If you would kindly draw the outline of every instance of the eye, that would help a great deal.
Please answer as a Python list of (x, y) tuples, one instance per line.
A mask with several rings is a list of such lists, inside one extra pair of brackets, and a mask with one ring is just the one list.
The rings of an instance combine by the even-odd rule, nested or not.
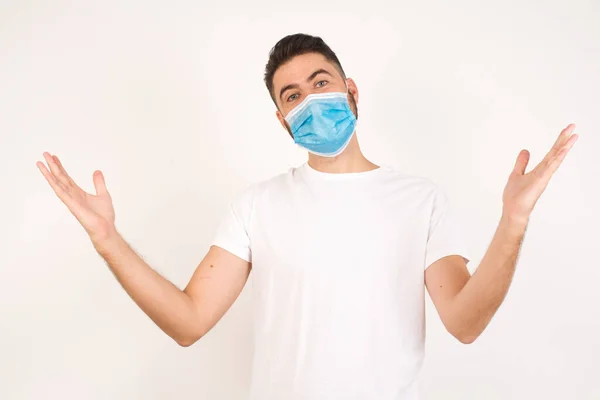
[(317, 82), (317, 87), (323, 87), (324, 85), (319, 86), (320, 83), (324, 82), (326, 84), (329, 82), (325, 80), (320, 80), (322, 81)]
[(288, 102), (291, 101), (295, 100), (297, 98), (292, 99), (293, 96), (297, 96), (299, 94), (295, 93), (291, 95), (290, 95), (287, 100)]

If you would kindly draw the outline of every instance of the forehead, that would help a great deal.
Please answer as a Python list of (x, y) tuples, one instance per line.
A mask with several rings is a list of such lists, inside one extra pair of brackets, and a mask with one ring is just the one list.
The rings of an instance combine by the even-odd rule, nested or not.
[(339, 74), (334, 65), (327, 60), (321, 53), (307, 53), (294, 57), (277, 69), (273, 77), (273, 87), (276, 94), (280, 91), (278, 90), (285, 85), (304, 82), (309, 75), (316, 70), (322, 68), (328, 71), (334, 76), (338, 76)]

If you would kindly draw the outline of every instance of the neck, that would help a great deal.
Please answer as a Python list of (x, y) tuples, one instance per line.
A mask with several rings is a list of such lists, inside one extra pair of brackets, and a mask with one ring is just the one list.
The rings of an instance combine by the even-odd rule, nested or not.
[(325, 157), (319, 156), (309, 153), (308, 164), (314, 169), (322, 172), (333, 173), (347, 173), (364, 172), (378, 168), (379, 166), (369, 161), (363, 154), (360, 148), (356, 135), (354, 135), (347, 147), (342, 153), (334, 157)]

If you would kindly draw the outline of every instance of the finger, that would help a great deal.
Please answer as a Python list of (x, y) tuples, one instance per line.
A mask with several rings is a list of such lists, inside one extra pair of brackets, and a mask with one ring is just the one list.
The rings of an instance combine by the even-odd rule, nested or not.
[(81, 210), (77, 202), (70, 194), (67, 187), (61, 182), (48, 170), (43, 162), (39, 161), (36, 164), (54, 191), (57, 196), (67, 207), (72, 214), (80, 220)]
[(68, 174), (65, 169), (58, 157), (59, 156), (53, 155), (52, 156), (53, 160), (54, 160), (62, 174), (64, 175), (71, 185), (77, 186), (73, 180)]
[(98, 170), (94, 172), (93, 177), (94, 186), (96, 190), (96, 194), (99, 195), (103, 195), (108, 193), (103, 175), (101, 171), (99, 170)]
[(571, 133), (575, 127), (575, 124), (571, 123), (566, 127), (562, 130), (557, 139), (550, 150), (546, 155), (540, 162), (532, 171), (536, 173), (545, 174), (545, 172), (554, 158), (563, 147), (566, 142), (570, 137)]
[(66, 187), (70, 186), (70, 183), (67, 178), (63, 175), (58, 166), (51, 155), (47, 152), (44, 152), (43, 155), (49, 167), (51, 172), (54, 176), (56, 180), (62, 182)]
[(572, 123), (566, 127), (562, 130), (554, 144), (551, 149), (546, 156), (543, 161), (545, 161), (548, 163), (554, 158), (563, 147), (571, 135), (576, 125)]
[(561, 164), (564, 159), (569, 151), (577, 140), (579, 135), (573, 134), (564, 146), (558, 153), (551, 161), (545, 173), (548, 180), (555, 172)]
[(528, 163), (530, 159), (530, 154), (528, 150), (524, 149), (518, 154), (513, 171), (513, 173), (515, 173), (519, 175), (523, 175), (526, 169)]
[(570, 123), (569, 125), (562, 130), (552, 148), (551, 151), (554, 151), (554, 155), (558, 154), (558, 153), (563, 146), (571, 135), (575, 127), (575, 123)]
[(46, 168), (45, 164), (40, 161), (36, 162), (36, 164), (54, 191), (57, 196), (65, 203), (66, 198), (71, 196), (63, 183), (56, 179), (56, 177)]

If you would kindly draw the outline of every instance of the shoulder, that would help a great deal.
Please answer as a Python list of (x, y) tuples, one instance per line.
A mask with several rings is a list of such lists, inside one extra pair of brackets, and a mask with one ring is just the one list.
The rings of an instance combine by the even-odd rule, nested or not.
[(285, 171), (269, 177), (255, 181), (243, 187), (235, 193), (233, 201), (239, 203), (251, 204), (259, 197), (267, 193), (285, 186), (289, 179), (297, 173), (297, 167), (290, 167)]

